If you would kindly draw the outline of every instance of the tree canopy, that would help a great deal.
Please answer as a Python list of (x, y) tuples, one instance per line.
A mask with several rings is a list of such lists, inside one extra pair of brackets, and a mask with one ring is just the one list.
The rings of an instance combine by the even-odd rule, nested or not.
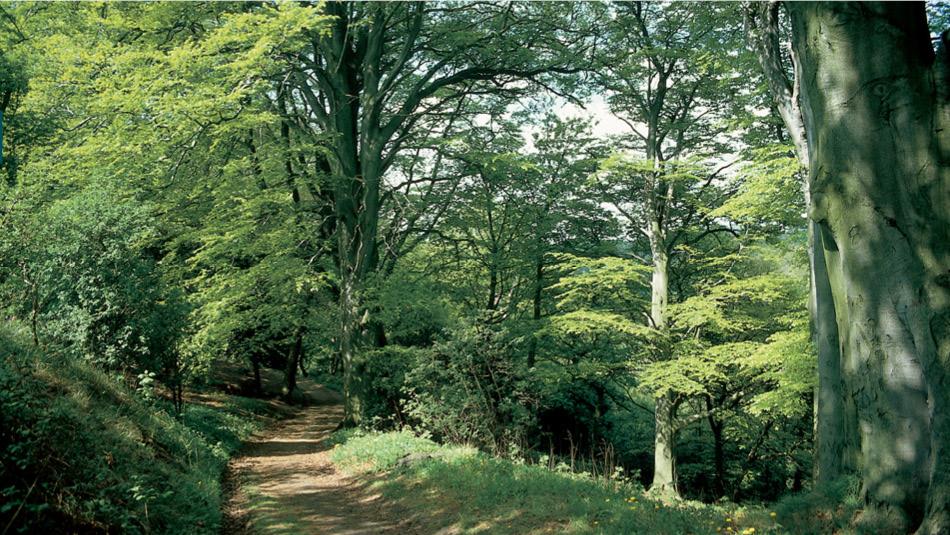
[(102, 369), (134, 386), (159, 381), (180, 414), (188, 389), (209, 383), (227, 366), (247, 367), (255, 396), (270, 369), (282, 373), (284, 399), (293, 401), (301, 373), (337, 386), (345, 399), (344, 427), (400, 430), (529, 462), (552, 457), (616, 470), (663, 499), (766, 501), (851, 478), (861, 482), (862, 526), (881, 516), (888, 529), (936, 534), (950, 528), (948, 513), (948, 268), (946, 143), (947, 11), (943, 4), (600, 2), (320, 2), (287, 3), (13, 3), (0, 6), (0, 111), (3, 115), (3, 178), (0, 182), (0, 321), (22, 328), (37, 350)]

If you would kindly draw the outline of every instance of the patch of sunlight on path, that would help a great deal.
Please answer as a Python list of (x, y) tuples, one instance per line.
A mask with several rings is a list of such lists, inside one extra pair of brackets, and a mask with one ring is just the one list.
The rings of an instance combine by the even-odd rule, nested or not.
[(248, 442), (240, 454), (230, 462), (228, 479), (233, 490), (224, 509), (225, 517), (222, 532), (244, 534), (324, 534), (331, 535), (410, 534), (418, 532), (411, 519), (394, 516), (378, 494), (373, 492), (368, 482), (358, 480), (340, 473), (330, 461), (327, 440), (342, 418), (343, 408), (339, 402), (302, 408), (294, 418), (280, 422), (264, 433)]

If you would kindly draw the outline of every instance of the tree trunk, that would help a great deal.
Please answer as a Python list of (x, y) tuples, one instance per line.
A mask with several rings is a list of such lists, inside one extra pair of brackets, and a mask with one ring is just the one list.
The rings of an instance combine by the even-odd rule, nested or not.
[(533, 296), (533, 312), (532, 316), (533, 326), (533, 332), (529, 342), (527, 365), (529, 369), (534, 367), (536, 363), (537, 347), (537, 339), (535, 335), (540, 325), (542, 305), (543, 279), (543, 257), (539, 255), (536, 261), (535, 281)]
[(665, 252), (658, 250), (653, 253), (653, 266), (651, 282), (651, 318), (654, 328), (661, 331), (666, 328), (666, 310), (668, 303), (669, 288), (668, 257)]
[(719, 423), (711, 427), (713, 433), (714, 443), (714, 468), (715, 472), (714, 493), (717, 499), (722, 497), (725, 492), (725, 470), (724, 447), (722, 428), (722, 424)]
[(261, 368), (259, 359), (255, 356), (251, 356), (251, 360), (253, 371), (253, 385), (254, 395), (259, 396), (263, 394), (263, 390), (261, 374)]
[(713, 408), (711, 400), (707, 399), (706, 406), (708, 414), (707, 419), (711, 431), (713, 436), (714, 454), (714, 470), (715, 476), (713, 492), (716, 499), (720, 498), (725, 495), (725, 464), (724, 441), (723, 432), (724, 426), (723, 422), (717, 419), (712, 413)]
[(815, 457), (814, 476), (817, 484), (825, 485), (845, 475), (855, 473), (860, 455), (860, 442), (858, 438), (854, 399), (846, 395), (833, 295), (826, 267), (822, 240), (817, 224), (809, 220), (808, 238), (810, 271), (811, 275), (809, 308), (812, 318), (812, 338), (818, 357), (817, 367), (818, 375), (817, 393), (815, 399)]
[(496, 253), (492, 252), (491, 257), (491, 263), (489, 267), (489, 273), (488, 296), (485, 310), (492, 311), (496, 310), (500, 300), (498, 294), (498, 276), (495, 264)]
[(285, 382), (283, 395), (286, 400), (290, 401), (297, 384), (297, 373), (302, 353), (302, 345), (303, 333), (299, 328), (294, 337), (294, 342), (285, 367)]
[[(807, 230), (810, 288), (808, 305), (811, 317), (812, 338), (818, 358), (818, 383), (815, 398), (815, 457), (814, 474), (817, 484), (826, 484), (855, 470), (859, 448), (855, 420), (844, 416), (849, 409), (853, 414), (853, 402), (847, 399), (841, 381), (841, 359), (833, 298), (825, 266), (821, 241), (815, 222), (809, 221)], [(779, 16), (781, 3), (776, 1), (751, 3), (746, 7), (745, 20), (748, 41), (760, 63), (776, 109), (783, 121), (800, 164), (807, 170), (810, 166), (806, 131), (800, 101), (800, 64), (793, 50), (787, 58), (782, 46)], [(810, 188), (807, 177), (803, 189), (806, 207), (810, 202)], [(786, 60), (790, 60), (794, 78), (789, 79)]]
[[(671, 393), (663, 392), (655, 399), (655, 437), (654, 476), (650, 490), (660, 494), (677, 495), (675, 473), (675, 409)], [(668, 302), (668, 257), (662, 247), (663, 240), (659, 237), (659, 232), (655, 232), (651, 239), (657, 245), (653, 245), (653, 270), (651, 284), (651, 320), (653, 328), (662, 331), (667, 327), (665, 315)]]
[(841, 354), (841, 386), (854, 407), (844, 407), (844, 419), (856, 423), (860, 445), (859, 470), (867, 511), (884, 513), (897, 529), (929, 534), (950, 532), (950, 380), (950, 175), (947, 107), (936, 90), (933, 55), (923, 3), (790, 3), (794, 48), (801, 62), (802, 100), (811, 162), (809, 216), (817, 226), (833, 301)]
[(39, 348), (38, 327), (38, 319), (40, 311), (39, 302), (37, 295), (36, 284), (33, 284), (31, 291), (31, 330), (33, 345)]
[(675, 460), (674, 452), (675, 440), (675, 407), (671, 394), (666, 393), (661, 395), (656, 399), (655, 416), (655, 440), (654, 473), (650, 491), (660, 495), (678, 495), (676, 487)]
[(357, 361), (357, 353), (360, 340), (361, 322), (360, 305), (358, 297), (358, 282), (354, 274), (344, 272), (344, 276), (341, 282), (340, 307), (341, 326), (340, 331), (340, 354), (343, 376), (344, 418), (341, 427), (353, 427), (362, 424), (361, 379)]

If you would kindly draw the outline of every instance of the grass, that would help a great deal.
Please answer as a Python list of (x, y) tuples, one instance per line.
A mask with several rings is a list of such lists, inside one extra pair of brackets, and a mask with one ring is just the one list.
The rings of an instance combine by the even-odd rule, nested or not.
[(164, 533), (216, 533), (220, 530), (222, 490), (220, 480), (229, 458), (240, 446), (242, 441), (265, 424), (276, 411), (271, 402), (215, 393), (203, 393), (200, 402), (188, 403), (178, 420), (164, 401), (148, 401), (127, 388), (124, 381), (84, 363), (40, 354), (23, 337), (0, 326), (0, 533), (81, 532)]
[[(407, 432), (369, 433), (348, 431), (337, 433), (331, 459), (344, 471), (356, 475), (376, 474), (376, 487), (388, 501), (418, 517), (426, 526), (426, 531), (453, 530), (460, 533), (478, 533), (667, 534), (671, 535), (728, 533), (757, 534), (785, 532), (777, 515), (762, 507), (741, 507), (733, 504), (713, 505), (683, 501), (667, 501), (650, 496), (633, 485), (593, 479), (586, 475), (554, 471), (543, 466), (523, 464), (489, 456), (470, 448), (440, 445)], [(423, 453), (431, 456), (401, 466), (398, 459), (413, 453)]]

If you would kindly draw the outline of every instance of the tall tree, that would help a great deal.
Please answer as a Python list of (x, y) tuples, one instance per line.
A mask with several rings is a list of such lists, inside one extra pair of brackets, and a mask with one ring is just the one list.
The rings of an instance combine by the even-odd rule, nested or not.
[[(642, 163), (628, 168), (627, 203), (613, 202), (618, 211), (628, 219), (637, 238), (645, 240), (652, 269), (650, 326), (660, 332), (667, 330), (667, 307), (670, 301), (670, 260), (676, 246), (681, 244), (686, 228), (702, 219), (696, 205), (683, 211), (679, 197), (695, 185), (683, 180), (681, 160), (699, 155), (711, 149), (727, 149), (716, 141), (725, 129), (724, 117), (737, 91), (730, 67), (712, 56), (711, 51), (727, 49), (735, 34), (735, 13), (728, 7), (718, 6), (707, 13), (699, 13), (688, 4), (637, 3), (620, 5), (610, 32), (621, 53), (608, 53), (604, 60), (601, 82), (607, 92), (611, 110), (629, 126), (632, 132), (630, 148), (636, 151)], [(658, 492), (675, 494), (674, 424), (676, 407), (670, 395), (660, 393), (656, 399), (655, 467), (652, 487)], [(706, 191), (720, 172), (713, 171), (695, 187)]]
[[(849, 402), (841, 386), (842, 366), (832, 293), (820, 238), (816, 239), (818, 228), (816, 222), (808, 220), (808, 251), (810, 271), (810, 289), (808, 302), (811, 318), (812, 339), (818, 355), (819, 379), (815, 400), (816, 417), (815, 438), (816, 444), (814, 472), (816, 481), (821, 484), (831, 482), (846, 473), (854, 470), (858, 446), (854, 421), (843, 418)], [(801, 107), (798, 59), (791, 49), (784, 46), (790, 38), (786, 25), (782, 24), (781, 2), (763, 2), (746, 5), (745, 18), (749, 42), (761, 65), (774, 107), (782, 119), (800, 165), (806, 170), (809, 166), (809, 155), (804, 120)], [(807, 176), (802, 178), (805, 203), (810, 198)]]
[(332, 191), (337, 223), (341, 318), (341, 355), (343, 363), (346, 421), (351, 424), (360, 422), (360, 380), (354, 368), (358, 346), (372, 336), (362, 294), (366, 280), (379, 266), (380, 205), (385, 186), (384, 177), (398, 154), (414, 140), (445, 128), (444, 116), (479, 94), (521, 95), (538, 88), (553, 88), (554, 76), (578, 72), (593, 35), (585, 13), (599, 8), (583, 4), (405, 3), (328, 2), (324, 10), (335, 19), (329, 32), (313, 32), (310, 46), (295, 57), (300, 65), (286, 82), (293, 88), (302, 128), (329, 139), (328, 164), (333, 178)]
[[(923, 3), (789, 3), (793, 46), (800, 67), (801, 101), (809, 155), (809, 218), (816, 224), (815, 241), (819, 241), (827, 274), (840, 353), (838, 392), (842, 404), (830, 415), (820, 412), (818, 418), (839, 418), (845, 423), (836, 433), (855, 429), (859, 447), (857, 465), (868, 510), (882, 512), (901, 529), (927, 534), (950, 532), (950, 351), (950, 137), (948, 133), (948, 77), (947, 32), (942, 33), (936, 55), (932, 46)], [(848, 454), (842, 447), (828, 455)], [(841, 443), (841, 436), (831, 436), (831, 443)]]

